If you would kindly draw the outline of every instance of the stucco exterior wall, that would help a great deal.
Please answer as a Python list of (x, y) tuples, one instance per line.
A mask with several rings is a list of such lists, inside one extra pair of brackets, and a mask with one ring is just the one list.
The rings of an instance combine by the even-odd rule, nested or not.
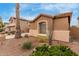
[[(70, 31), (54, 31), (52, 36), (54, 37), (51, 39), (62, 41), (69, 42), (69, 35)], [(44, 36), (48, 36), (46, 34), (42, 34), (38, 33), (38, 30), (30, 30), (29, 35), (31, 36), (35, 36), (39, 35)]]
[(32, 36), (37, 36), (39, 34), (38, 31), (39, 30), (35, 30), (31, 29), (29, 31), (29, 35)]
[(5, 32), (8, 32), (15, 31), (15, 26), (11, 27), (7, 27), (5, 30)]
[(14, 27), (11, 27), (10, 30), (13, 31), (17, 31), (15, 29), (15, 25)]
[[(64, 17), (52, 19), (52, 18), (42, 16), (40, 17), (35, 21), (31, 23), (30, 24), (30, 32), (29, 32), (31, 36), (43, 35), (47, 35), (48, 34), (43, 34), (39, 33), (39, 23), (41, 22), (45, 22), (46, 24), (46, 32), (48, 32), (48, 28), (51, 26), (53, 26), (53, 30), (52, 31), (54, 30), (53, 34), (53, 38), (54, 40), (58, 40), (62, 41), (69, 42), (69, 32), (70, 34), (69, 29), (69, 24), (68, 19), (69, 21), (68, 17)], [(50, 24), (50, 22), (51, 22), (51, 23)]]
[[(9, 30), (12, 31), (16, 31), (16, 19), (12, 18), (11, 19), (9, 22), (8, 26), (5, 27), (5, 32), (9, 32)], [(28, 21), (24, 20), (20, 20), (20, 24), (21, 32), (27, 32), (28, 30), (27, 31), (28, 27)]]
[(69, 30), (69, 28), (68, 17), (64, 17), (62, 18), (58, 18), (54, 20), (54, 30)]
[(30, 25), (30, 29), (36, 29), (34, 30), (39, 29), (36, 27), (39, 27), (38, 23), (42, 22), (46, 22), (46, 29), (48, 29), (48, 20), (52, 20), (52, 19), (47, 17), (41, 16), (34, 22), (31, 22)]
[(5, 28), (5, 32), (8, 32), (10, 30), (7, 28)]
[(28, 24), (28, 22), (26, 21), (20, 20), (20, 27), (22, 32), (27, 32)]
[[(46, 23), (46, 32), (48, 32), (48, 20), (52, 20), (53, 19), (46, 17), (42, 16), (38, 18), (35, 22), (29, 23), (30, 25), (29, 34), (32, 36), (42, 35), (42, 34), (38, 32), (40, 32), (39, 29), (39, 23), (44, 22)], [(44, 35), (45, 35), (45, 34), (44, 33)]]
[(53, 36), (54, 40), (65, 41), (65, 42), (69, 42), (69, 33), (71, 32), (67, 31), (54, 31)]

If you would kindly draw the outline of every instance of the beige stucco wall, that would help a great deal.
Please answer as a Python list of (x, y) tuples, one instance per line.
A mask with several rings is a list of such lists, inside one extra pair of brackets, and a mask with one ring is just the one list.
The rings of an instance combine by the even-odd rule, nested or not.
[[(51, 39), (62, 41), (69, 42), (69, 35), (70, 31), (54, 31), (53, 34), (53, 38)], [(39, 30), (30, 30), (29, 34), (31, 35), (29, 36), (35, 36), (39, 35), (44, 36), (47, 36), (47, 34), (39, 34), (38, 31)]]
[(54, 20), (54, 30), (69, 30), (69, 26), (68, 17), (64, 17), (62, 18), (58, 18)]
[[(52, 20), (53, 19), (46, 17), (42, 16), (38, 18), (35, 22), (30, 23), (29, 22), (30, 26), (29, 34), (33, 36), (41, 35), (43, 34), (39, 33), (39, 23), (44, 22), (46, 23), (46, 32), (48, 32), (48, 20)], [(45, 35), (45, 34), (44, 33), (44, 35)]]
[(34, 30), (30, 29), (29, 31), (29, 35), (32, 36), (37, 36), (39, 34), (38, 31), (39, 30)]
[(5, 30), (5, 32), (8, 32), (15, 31), (15, 27), (10, 27), (10, 29), (7, 27)]
[[(12, 18), (9, 22), (9, 24), (5, 27), (5, 31), (9, 32), (9, 27), (11, 31), (16, 31), (16, 19), (14, 19)], [(22, 20), (20, 20), (20, 27), (22, 32), (27, 32), (28, 25), (28, 21)]]
[(28, 24), (28, 22), (26, 21), (20, 20), (20, 27), (22, 32), (27, 32)]
[(53, 36), (54, 40), (58, 40), (62, 41), (69, 42), (69, 33), (71, 32), (67, 31), (54, 31), (54, 32)]
[(13, 31), (17, 31), (15, 29), (15, 25), (14, 27), (11, 27), (10, 30)]
[[(29, 32), (31, 36), (43, 35), (47, 35), (45, 34), (43, 34), (39, 33), (39, 23), (42, 22), (46, 22), (46, 32), (48, 32), (48, 28), (50, 24), (51, 26), (55, 26), (54, 27), (54, 31), (53, 36), (54, 40), (58, 40), (62, 41), (69, 42), (69, 32), (70, 34), (69, 30), (69, 26), (68, 17), (57, 18), (55, 19), (54, 20), (54, 25), (53, 24), (52, 20), (53, 20), (52, 18), (44, 17), (43, 16), (39, 17), (35, 22), (30, 23), (30, 32)], [(52, 25), (50, 23), (51, 20), (52, 24)], [(49, 20), (49, 21), (48, 22), (48, 20)]]
[(10, 30), (7, 28), (5, 28), (5, 32), (8, 32)]
[(30, 23), (30, 29), (36, 29), (34, 30), (38, 29), (39, 25), (37, 25), (41, 22), (46, 22), (46, 30), (48, 27), (48, 20), (52, 20), (52, 19), (48, 17), (41, 16), (35, 21)]

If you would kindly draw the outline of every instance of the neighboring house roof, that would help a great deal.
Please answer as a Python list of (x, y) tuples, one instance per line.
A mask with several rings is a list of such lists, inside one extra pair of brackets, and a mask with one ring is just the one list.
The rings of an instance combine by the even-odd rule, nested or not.
[[(16, 17), (10, 17), (9, 21), (12, 19), (16, 19)], [(28, 20), (21, 18), (19, 19), (23, 21), (28, 21)]]
[(8, 24), (3, 28), (13, 27), (16, 25), (14, 24)]
[(33, 20), (29, 22), (34, 22), (35, 21), (41, 16), (43, 16), (54, 19), (56, 18), (60, 18), (68, 16), (71, 16), (72, 14), (72, 12), (67, 12), (69, 13), (64, 13), (52, 16), (51, 15), (43, 14), (38, 15), (34, 20)]

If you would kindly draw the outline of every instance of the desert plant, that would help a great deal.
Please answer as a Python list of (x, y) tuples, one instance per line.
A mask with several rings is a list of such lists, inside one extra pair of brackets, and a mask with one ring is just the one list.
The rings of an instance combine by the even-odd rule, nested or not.
[(1, 27), (0, 29), (0, 32), (4, 31)]
[(33, 51), (32, 55), (35, 56), (77, 56), (77, 54), (72, 51), (69, 47), (61, 45), (54, 46), (50, 46), (50, 47), (47, 45), (42, 45), (44, 46), (36, 47), (36, 49), (37, 50)]
[(30, 42), (24, 42), (22, 46), (22, 49), (31, 49), (32, 47), (32, 43)]

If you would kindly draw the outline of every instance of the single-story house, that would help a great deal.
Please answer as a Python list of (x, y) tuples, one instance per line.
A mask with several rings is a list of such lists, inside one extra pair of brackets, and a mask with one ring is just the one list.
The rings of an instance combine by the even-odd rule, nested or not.
[[(70, 34), (70, 24), (72, 13), (73, 12), (66, 12), (68, 13), (63, 13), (58, 15), (50, 16), (52, 15), (42, 14), (38, 15), (34, 20), (30, 21), (24, 19), (20, 19), (20, 24), (21, 32), (26, 32), (27, 33), (28, 32), (30, 36), (39, 36), (37, 35), (47, 36), (51, 30), (53, 38), (51, 39), (55, 40), (59, 40), (62, 41), (69, 42)], [(10, 17), (9, 24), (5, 26), (5, 31), (7, 32), (16, 31), (16, 18), (14, 17)]]
[(29, 32), (30, 35), (33, 36), (41, 35), (46, 36), (50, 29), (52, 30), (53, 34), (52, 35), (54, 40), (58, 40), (62, 41), (69, 42), (70, 26), (70, 24), (72, 13), (70, 12), (66, 12), (68, 13), (63, 13), (58, 15), (52, 16), (44, 14), (41, 14), (34, 19), (34, 20), (29, 22), (30, 25), (28, 26), (30, 27)]

